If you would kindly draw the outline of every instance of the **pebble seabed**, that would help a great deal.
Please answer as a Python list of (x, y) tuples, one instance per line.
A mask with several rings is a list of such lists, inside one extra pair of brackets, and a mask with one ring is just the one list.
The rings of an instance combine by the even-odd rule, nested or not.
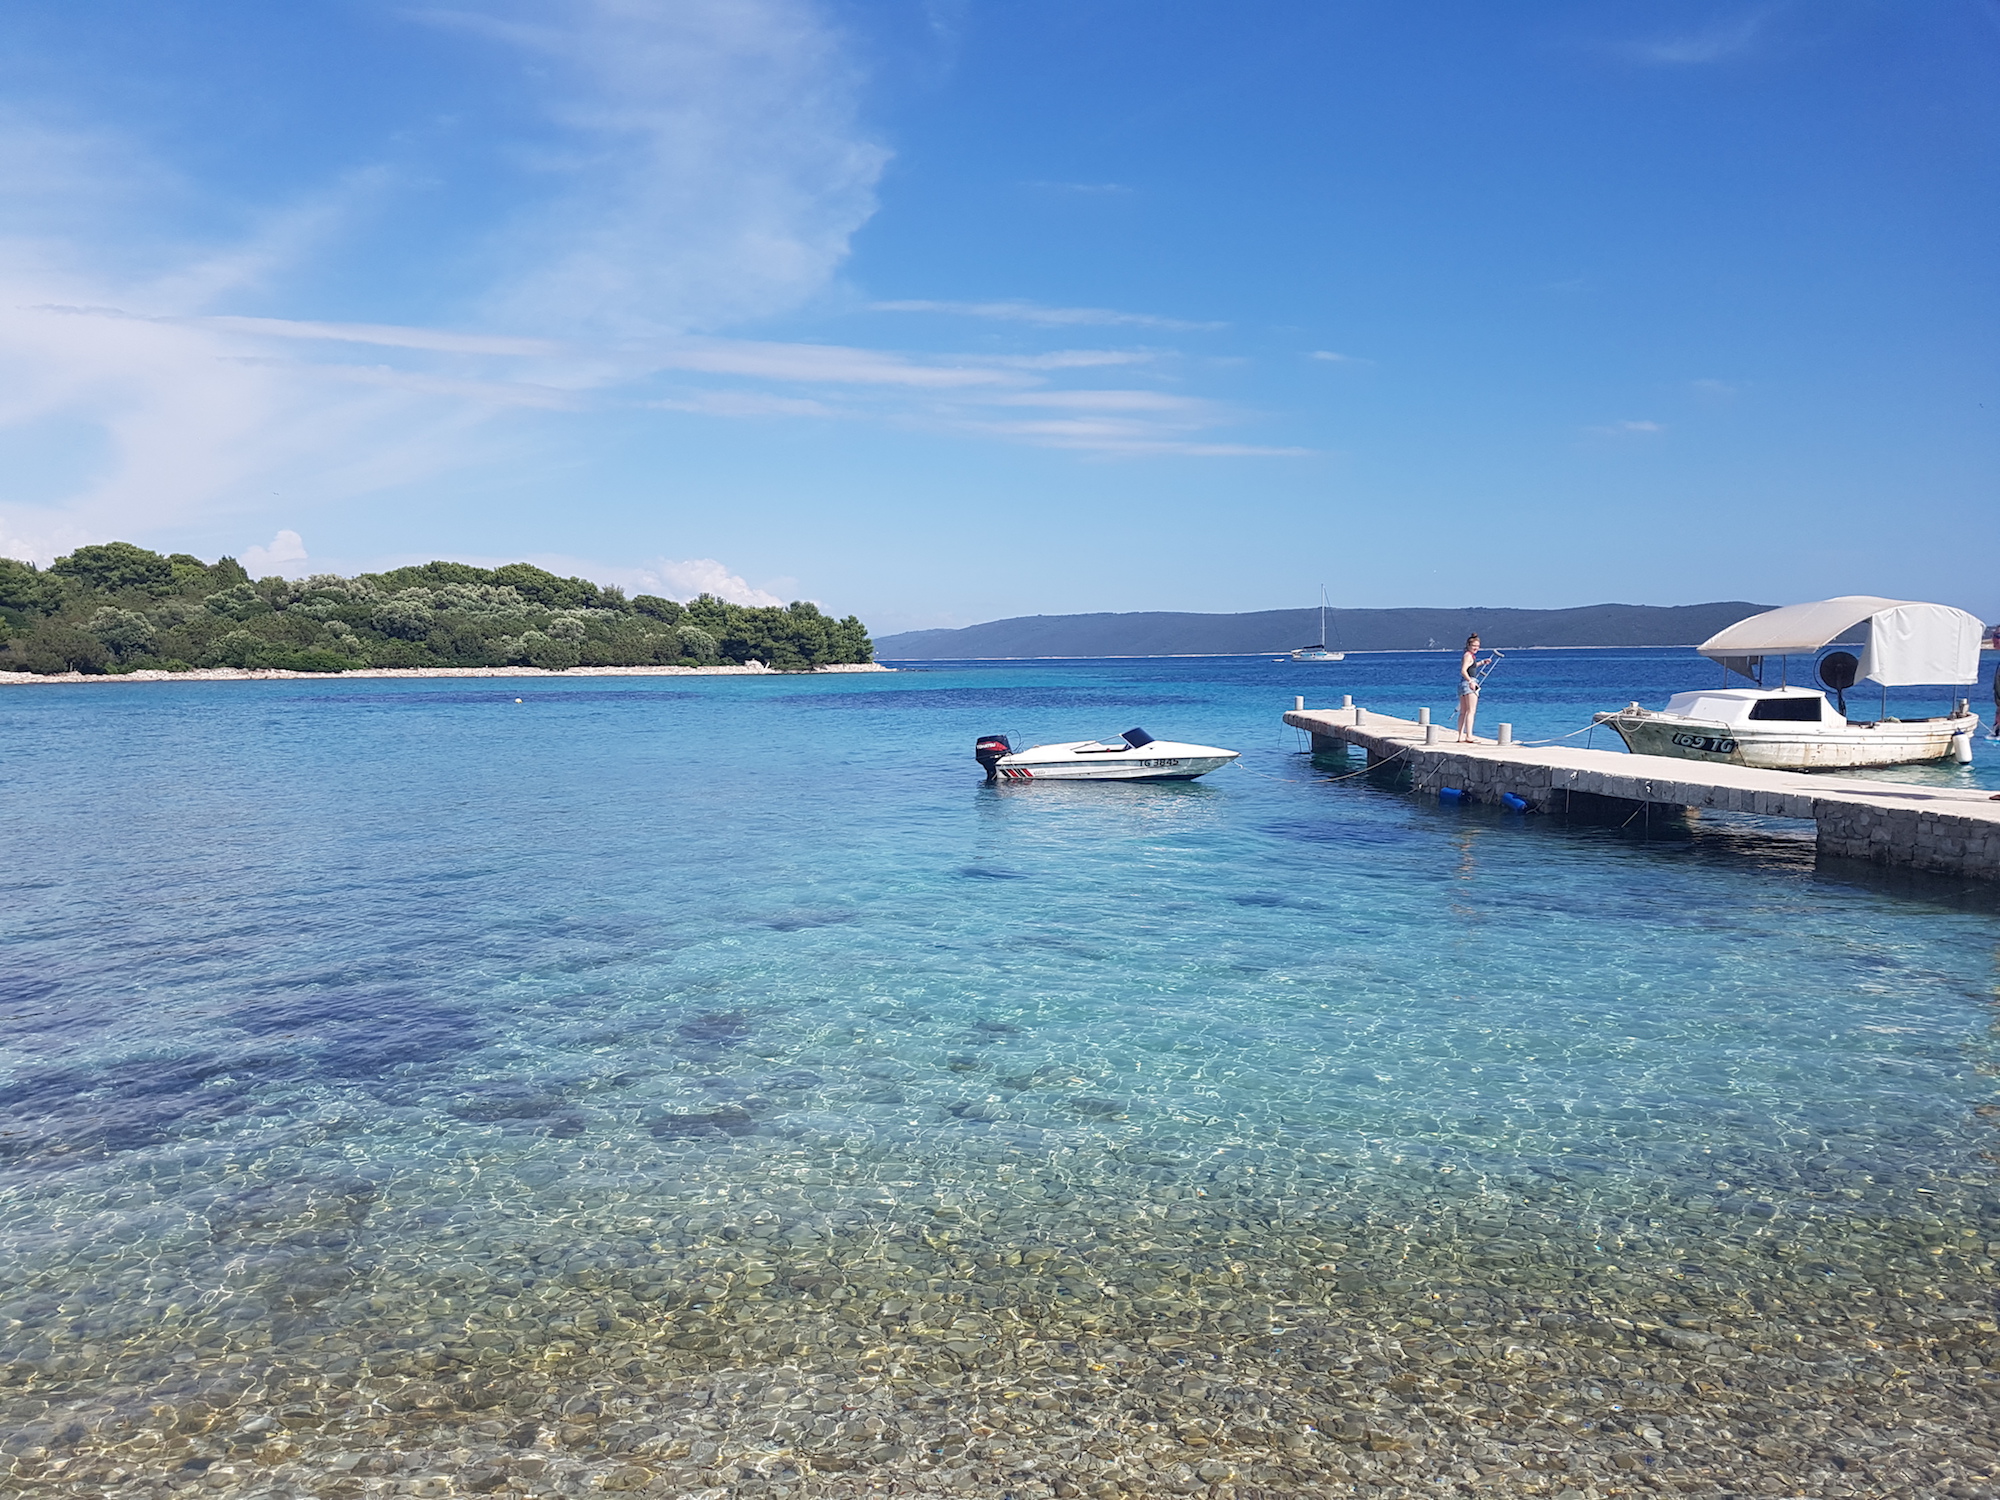
[[(197, 1213), (170, 1154), (127, 1185), (114, 1232), (64, 1222), (38, 1248), (14, 1237), (0, 1394), (5, 1493), (49, 1496), (586, 1494), (604, 1491), (704, 1497), (1302, 1496), (1707, 1494), (1977, 1496), (2000, 1493), (1992, 1238), (2000, 1235), (1991, 1183), (1930, 1175), (1907, 1186), (1863, 1181), (1807, 1153), (1784, 1203), (1712, 1182), (1639, 1185), (1544, 1173), (1475, 1180), (1430, 1166), (1367, 1165), (1274, 1142), (1195, 1158), (1140, 1140), (1022, 1146), (1004, 1117), (963, 1119), (948, 1155), (784, 1132), (758, 1096), (699, 1113), (656, 1114), (613, 1151), (591, 1148), (594, 1106), (509, 1098), (464, 1112), (425, 1170), (371, 1171), (351, 1122), (300, 1121), (239, 1165), (203, 1163)], [(173, 1223), (147, 1222), (147, 1203), (173, 1204)]]

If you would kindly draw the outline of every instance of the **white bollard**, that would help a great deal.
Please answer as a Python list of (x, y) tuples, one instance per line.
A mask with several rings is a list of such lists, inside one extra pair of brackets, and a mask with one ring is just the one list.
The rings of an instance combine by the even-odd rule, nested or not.
[(1364, 710), (1357, 705), (1352, 708), (1353, 718), (1353, 725), (1358, 728), (1362, 725)]
[(1305, 696), (1295, 696), (1295, 712), (1303, 712), (1305, 708)]
[(1420, 725), (1429, 725), (1431, 722), (1431, 712), (1428, 707), (1418, 709), (1417, 716), (1417, 723)]
[(1425, 744), (1435, 744), (1441, 741), (1442, 735), (1442, 726), (1425, 721)]
[(1342, 706), (1343, 709), (1350, 709), (1354, 707), (1354, 701), (1352, 695), (1343, 695)]
[(1502, 746), (1507, 746), (1513, 744), (1513, 724), (1502, 722), (1497, 727), (1497, 743)]

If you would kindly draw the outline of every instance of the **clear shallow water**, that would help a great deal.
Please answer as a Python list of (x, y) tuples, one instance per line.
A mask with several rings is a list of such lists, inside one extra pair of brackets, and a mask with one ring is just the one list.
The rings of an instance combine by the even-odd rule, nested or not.
[[(1564, 1454), (1602, 1483), (1761, 1466), (1795, 1486), (1839, 1427), (1884, 1433), (1853, 1471), (1897, 1474), (1981, 1400), (1993, 1309), (1992, 1013), (2000, 932), (1991, 892), (1815, 866), (1808, 830), (1719, 819), (1655, 840), (1438, 805), (1304, 756), (1278, 717), (1295, 692), (1398, 712), (1446, 701), (1453, 658), (1410, 654), (1304, 668), (1249, 659), (944, 666), (875, 677), (159, 684), (23, 690), (0, 696), (8, 922), (0, 955), (6, 1118), (0, 1129), (0, 1366), (21, 1487), (302, 1484), (301, 1474), (489, 1470), (547, 1488), (598, 1482), (831, 1492), (874, 1476), (968, 1492), (1412, 1483)], [(981, 732), (1040, 742), (1136, 725), (1244, 750), (1243, 766), (1188, 785), (983, 787), (969, 748)], [(1569, 732), (1597, 709), (1701, 684), (1715, 669), (1678, 652), (1511, 655), (1482, 714), (1528, 738)], [(701, 1426), (722, 1390), (759, 1422)], [(1996, 785), (1984, 763), (1920, 776)], [(1103, 1423), (1063, 1427), (1089, 1388)]]

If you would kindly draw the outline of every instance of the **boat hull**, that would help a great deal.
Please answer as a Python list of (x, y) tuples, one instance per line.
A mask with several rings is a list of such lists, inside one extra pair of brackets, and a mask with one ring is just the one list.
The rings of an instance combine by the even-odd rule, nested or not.
[(1159, 781), (1196, 779), (1237, 759), (1239, 753), (1214, 747), (1155, 741), (1134, 749), (1088, 741), (1057, 745), (1031, 747), (999, 759), (995, 766), (996, 779), (1009, 782), (1042, 781)]
[(1666, 714), (1628, 711), (1608, 716), (1603, 722), (1614, 728), (1632, 753), (1767, 769), (1813, 771), (1874, 768), (1939, 761), (1952, 756), (1954, 735), (1977, 731), (1978, 719), (1969, 716), (1871, 724), (1810, 725), (1779, 722), (1731, 725)]

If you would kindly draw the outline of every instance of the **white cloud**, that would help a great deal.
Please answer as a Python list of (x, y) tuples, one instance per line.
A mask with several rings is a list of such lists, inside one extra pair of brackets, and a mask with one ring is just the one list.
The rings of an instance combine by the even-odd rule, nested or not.
[(1375, 362), (1361, 357), (1328, 350), (1316, 350), (1310, 352), (1307, 357), (1316, 361), (1345, 364), (1371, 364)]
[[(1162, 350), (1068, 349), (1010, 354), (934, 354), (722, 336), (718, 329), (801, 306), (824, 290), (868, 214), (886, 154), (857, 122), (861, 72), (812, 0), (488, 0), (421, 19), (496, 44), (520, 66), (520, 92), (543, 113), (548, 150), (523, 166), (535, 204), (464, 261), (498, 268), (465, 289), (460, 327), (319, 318), (296, 288), (353, 280), (343, 263), (399, 181), (366, 161), (272, 202), (225, 201), (128, 136), (0, 114), (0, 405), (0, 424), (13, 450), (62, 454), (0, 495), (0, 550), (45, 561), (85, 541), (147, 538), (228, 517), (311, 522), (314, 508), (445, 474), (524, 461), (570, 412), (657, 407), (720, 419), (853, 417), (1081, 451), (1255, 454), (1277, 451), (1206, 442), (1197, 431), (1222, 419), (1189, 397), (1059, 388), (1090, 373), (1170, 360)], [(1132, 313), (1011, 301), (894, 304), (1047, 328), (1189, 329), (1221, 326)], [(1061, 412), (1121, 414), (1130, 424), (1112, 431), (982, 421), (944, 403), (1010, 403)], [(665, 371), (699, 377), (700, 390), (673, 392), (653, 382)], [(190, 222), (248, 226), (191, 235)], [(721, 587), (759, 593), (723, 569)], [(272, 493), (284, 494), (285, 515), (267, 515)]]
[[(885, 157), (854, 121), (860, 75), (810, 0), (563, 0), (495, 2), (435, 20), (499, 39), (522, 61), (526, 88), (554, 126), (558, 149), (534, 167), (536, 204), (488, 247), (501, 272), (466, 294), (495, 319), (490, 329), (442, 329), (239, 314), (243, 301), (282, 308), (289, 279), (316, 276), (337, 245), (346, 252), (391, 178), (366, 163), (280, 204), (217, 203), (131, 137), (0, 114), (0, 185), (10, 209), (0, 233), (0, 425), (13, 442), (91, 455), (48, 470), (39, 491), (17, 482), (0, 502), (0, 545), (43, 560), (82, 541), (147, 534), (220, 515), (260, 510), (274, 489), (308, 506), (520, 453), (529, 430), (488, 420), (518, 408), (563, 409), (652, 368), (730, 369), (755, 378), (788, 379), (817, 359), (817, 375), (931, 388), (1015, 380), (987, 368), (941, 370), (893, 355), (695, 345), (652, 362), (631, 341), (783, 310), (818, 292), (846, 252), (847, 237), (872, 211), (872, 185)], [(182, 225), (196, 216), (251, 225), (245, 233), (190, 240)], [(340, 345), (381, 348), (382, 364), (342, 361)]]
[(711, 558), (679, 560), (660, 558), (630, 570), (612, 570), (628, 573), (634, 591), (655, 592), (685, 601), (705, 592), (731, 603), (754, 606), (778, 606), (786, 602), (775, 595), (754, 587), (719, 561)]
[(1666, 432), (1666, 425), (1650, 420), (1639, 419), (1635, 420), (1624, 420), (1590, 427), (1585, 430), (1601, 435), (1612, 436), (1650, 436)]
[(1046, 327), (1083, 326), (1129, 326), (1176, 330), (1213, 330), (1228, 326), (1219, 322), (1198, 322), (1097, 308), (1057, 307), (1019, 300), (980, 302), (924, 300), (877, 301), (869, 305), (875, 311), (941, 314), (1023, 322)]
[(303, 574), (304, 569), (288, 568), (282, 565), (301, 563), (309, 558), (299, 532), (291, 530), (279, 530), (268, 547), (252, 546), (242, 553), (239, 560), (253, 578), (258, 578), (280, 574), (291, 576)]

